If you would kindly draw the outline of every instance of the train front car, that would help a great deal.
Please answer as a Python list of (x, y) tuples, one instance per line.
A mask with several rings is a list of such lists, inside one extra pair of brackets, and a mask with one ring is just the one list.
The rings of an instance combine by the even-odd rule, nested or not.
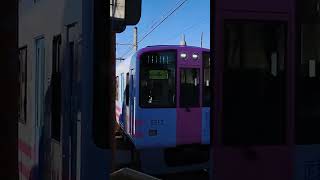
[(209, 125), (210, 115), (209, 103), (210, 99), (210, 57), (208, 49), (188, 46), (153, 46), (142, 49), (135, 56), (136, 61), (131, 63), (130, 70), (129, 97), (128, 106), (129, 112), (127, 122), (129, 125), (126, 130), (132, 140), (139, 155), (141, 169), (146, 172), (153, 174), (157, 174), (199, 169), (207, 168), (209, 159), (208, 146), (210, 139)]

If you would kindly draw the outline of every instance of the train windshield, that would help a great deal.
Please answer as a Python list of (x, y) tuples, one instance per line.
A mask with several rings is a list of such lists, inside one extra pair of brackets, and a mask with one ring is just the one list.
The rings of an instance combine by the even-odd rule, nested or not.
[(164, 51), (162, 52), (152, 52), (146, 53), (142, 55), (140, 61), (141, 65), (140, 78), (140, 107), (160, 107), (164, 108), (169, 107), (176, 107), (175, 97), (176, 91), (175, 85), (176, 73), (176, 51)]

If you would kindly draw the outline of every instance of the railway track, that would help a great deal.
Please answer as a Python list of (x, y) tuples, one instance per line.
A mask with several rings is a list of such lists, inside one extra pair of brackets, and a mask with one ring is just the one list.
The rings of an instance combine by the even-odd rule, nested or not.
[[(115, 152), (116, 152), (116, 170), (123, 168), (131, 167), (130, 162), (131, 158), (130, 151), (131, 146), (127, 144), (123, 141), (121, 137), (117, 137), (116, 140), (116, 145), (115, 147), (117, 148)], [(154, 176), (155, 177), (164, 180), (174, 180), (178, 179), (189, 180), (208, 180), (209, 178), (209, 174), (207, 170), (201, 170), (203, 171), (186, 172), (170, 174), (166, 174)]]

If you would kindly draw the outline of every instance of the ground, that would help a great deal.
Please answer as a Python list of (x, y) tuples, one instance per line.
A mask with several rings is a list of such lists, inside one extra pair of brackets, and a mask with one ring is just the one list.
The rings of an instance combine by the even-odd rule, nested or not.
[[(119, 169), (125, 167), (131, 167), (130, 162), (131, 158), (130, 154), (130, 150), (131, 146), (123, 142), (124, 141), (120, 138), (119, 137), (116, 141), (115, 147), (116, 147), (115, 151), (116, 153), (115, 158), (115, 164), (116, 169)], [(161, 179), (164, 180), (175, 180), (179, 179), (184, 180), (208, 180), (209, 178), (209, 174), (207, 171), (203, 170), (203, 171), (192, 172), (188, 172), (173, 174), (167, 174), (156, 176), (156, 177)]]

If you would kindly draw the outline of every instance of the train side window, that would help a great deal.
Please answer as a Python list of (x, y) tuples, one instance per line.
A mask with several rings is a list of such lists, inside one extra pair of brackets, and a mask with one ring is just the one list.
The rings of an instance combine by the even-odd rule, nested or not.
[(320, 72), (319, 74), (320, 68), (320, 24), (302, 24), (299, 29), (300, 35), (300, 58), (297, 58), (296, 83), (296, 107), (295, 130), (295, 138), (297, 144), (320, 144), (320, 139), (318, 138), (318, 134), (320, 126), (320, 115), (319, 111), (320, 105)]
[(130, 84), (129, 83), (129, 73), (127, 73), (126, 76), (126, 85)]
[(124, 81), (125, 83), (124, 77), (124, 73), (121, 73), (120, 76), (120, 99), (123, 100), (124, 98), (123, 93), (124, 95), (125, 86)]
[(117, 76), (116, 79), (116, 99), (118, 102), (119, 98), (119, 76)]
[(224, 58), (223, 105), (223, 117), (222, 142), (226, 145), (269, 145), (284, 144), (286, 139), (286, 110), (285, 105), (286, 100), (285, 92), (286, 88), (285, 73), (286, 35), (286, 25), (281, 23), (267, 23), (239, 22), (235, 23), (227, 21), (225, 25), (224, 54)]
[(53, 43), (52, 64), (52, 78), (51, 85), (52, 91), (51, 112), (52, 110), (51, 117), (51, 137), (56, 140), (60, 142), (61, 126), (61, 75), (60, 63), (61, 59), (61, 37), (60, 35), (53, 37)]
[(19, 105), (20, 103), (19, 110), (19, 122), (26, 124), (27, 114), (27, 46), (23, 46), (25, 47), (19, 48), (19, 72), (20, 86), (20, 94)]
[(129, 93), (129, 84), (127, 84), (124, 92), (125, 92), (125, 100), (126, 106), (129, 106), (129, 98), (130, 100)]
[(180, 107), (199, 107), (200, 103), (199, 94), (200, 85), (199, 84), (200, 80), (199, 73), (199, 69), (193, 68), (184, 68), (180, 70), (180, 89), (181, 87), (180, 94)]

